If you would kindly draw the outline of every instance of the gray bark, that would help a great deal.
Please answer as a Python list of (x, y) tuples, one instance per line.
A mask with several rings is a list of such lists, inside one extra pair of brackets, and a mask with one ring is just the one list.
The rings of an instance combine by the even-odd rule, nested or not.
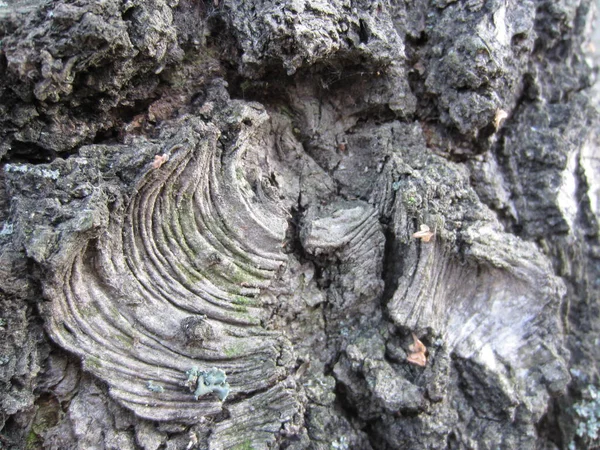
[(594, 3), (590, 0), (434, 0), (430, 1), (292, 0), (6, 1), (0, 6), (0, 448), (95, 449), (520, 449), (593, 448), (599, 445), (600, 399), (597, 395), (600, 325), (598, 92), (594, 85)]

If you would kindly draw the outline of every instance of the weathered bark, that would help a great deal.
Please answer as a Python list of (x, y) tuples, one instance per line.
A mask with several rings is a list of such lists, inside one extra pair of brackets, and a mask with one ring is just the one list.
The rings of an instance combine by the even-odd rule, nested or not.
[(231, 0), (63, 1), (0, 2), (0, 153), (3, 165), (0, 194), (0, 394), (0, 445), (9, 448), (187, 449), (341, 448), (587, 448), (599, 444), (593, 418), (600, 415), (600, 400), (596, 399), (600, 295), (598, 97), (593, 85), (592, 0), (467, 1)]

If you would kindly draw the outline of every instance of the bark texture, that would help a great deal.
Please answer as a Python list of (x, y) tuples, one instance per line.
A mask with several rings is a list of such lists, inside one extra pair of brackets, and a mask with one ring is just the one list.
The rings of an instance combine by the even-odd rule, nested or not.
[(312, 0), (108, 0), (4, 1), (0, 11), (0, 448), (95, 449), (543, 449), (591, 448), (599, 445), (600, 399), (597, 395), (600, 285), (600, 158), (593, 47), (594, 3), (590, 0), (434, 0), (430, 1)]

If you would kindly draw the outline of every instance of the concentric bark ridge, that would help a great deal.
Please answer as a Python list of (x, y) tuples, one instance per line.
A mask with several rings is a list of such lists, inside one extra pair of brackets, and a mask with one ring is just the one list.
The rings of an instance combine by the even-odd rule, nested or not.
[[(205, 415), (219, 413), (224, 386), (231, 387), (231, 398), (270, 388), (287, 375), (281, 355), (287, 345), (286, 340), (261, 326), (261, 320), (270, 315), (259, 295), (286, 259), (281, 246), (287, 226), (287, 217), (273, 187), (253, 164), (241, 165), (241, 159), (264, 153), (253, 137), (268, 115), (256, 105), (240, 105), (231, 112), (232, 126), (226, 141), (214, 125), (192, 117), (182, 120), (169, 138), (160, 142), (154, 160), (150, 160), (133, 186), (130, 197), (115, 205), (106, 223), (99, 224), (93, 236), (81, 235), (74, 241), (78, 251), (68, 248), (72, 258), (45, 288), (52, 301), (48, 329), (55, 342), (82, 358), (85, 369), (107, 382), (112, 396), (140, 416), (148, 419), (192, 422)], [(227, 381), (221, 380), (212, 387), (188, 389), (185, 385), (192, 368), (205, 375), (226, 374)]]

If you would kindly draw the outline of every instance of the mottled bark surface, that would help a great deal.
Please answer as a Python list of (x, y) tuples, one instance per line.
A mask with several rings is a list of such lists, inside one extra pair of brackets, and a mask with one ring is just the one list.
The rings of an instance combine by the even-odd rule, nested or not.
[(592, 448), (599, 445), (600, 399), (597, 395), (600, 328), (598, 92), (594, 84), (594, 3), (590, 0), (462, 0), (403, 1), (295, 0), (5, 1), (0, 9), (0, 448), (95, 449), (542, 449)]

